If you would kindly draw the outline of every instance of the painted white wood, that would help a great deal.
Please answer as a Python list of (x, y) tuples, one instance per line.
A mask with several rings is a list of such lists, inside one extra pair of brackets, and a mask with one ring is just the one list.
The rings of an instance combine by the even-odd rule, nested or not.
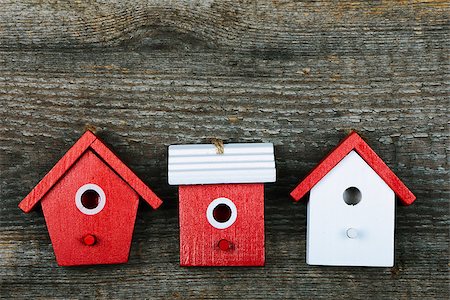
[[(371, 266), (388, 267), (393, 266), (394, 260), (395, 194), (387, 185), (356, 152), (352, 150), (342, 161), (311, 189), (307, 212), (307, 264), (314, 265), (359, 266)], [(360, 202), (355, 205), (349, 205), (344, 202), (343, 193), (348, 187), (356, 187), (361, 191), (362, 197)]]
[(168, 164), (168, 180), (170, 185), (201, 184), (249, 183), (255, 183), (274, 182), (276, 178), (274, 151), (273, 143), (240, 143), (238, 144), (224, 144), (224, 154), (217, 154), (215, 145), (209, 144), (185, 145), (173, 145), (169, 146)]

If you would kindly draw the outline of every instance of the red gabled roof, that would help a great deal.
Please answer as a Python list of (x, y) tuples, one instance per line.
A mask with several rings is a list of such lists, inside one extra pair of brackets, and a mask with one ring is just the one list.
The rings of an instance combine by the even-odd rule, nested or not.
[(158, 196), (151, 191), (120, 159), (99, 139), (91, 131), (86, 131), (81, 137), (54, 166), (35, 187), (20, 203), (19, 206), (23, 211), (28, 213), (60, 179), (72, 166), (84, 152), (90, 149), (103, 159), (108, 166), (113, 170), (151, 206), (155, 209), (159, 207), (162, 203)]
[(389, 168), (383, 161), (369, 146), (356, 132), (352, 132), (332, 151), (321, 161), (291, 193), (291, 195), (295, 201), (298, 201), (308, 192), (331, 170), (349, 153), (354, 149), (365, 161), (385, 182), (394, 192), (404, 205), (409, 205), (413, 203), (416, 198), (412, 193), (394, 173)]

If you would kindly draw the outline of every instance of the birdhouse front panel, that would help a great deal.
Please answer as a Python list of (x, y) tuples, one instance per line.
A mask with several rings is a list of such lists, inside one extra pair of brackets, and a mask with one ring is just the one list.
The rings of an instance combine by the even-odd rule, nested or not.
[(307, 237), (307, 263), (314, 265), (380, 266), (392, 266), (394, 259), (395, 194), (389, 187), (356, 152), (352, 151), (335, 167), (311, 189), (307, 213), (308, 226)]
[(136, 192), (91, 151), (86, 151), (79, 160), (41, 200), (42, 207), (58, 264), (62, 266), (79, 265), (121, 263), (126, 262), (128, 258), (139, 198)]
[(180, 235), (180, 265), (185, 266), (264, 266), (264, 187), (263, 182), (275, 181), (275, 166), (273, 148), (272, 144), (262, 143), (260, 144), (225, 144), (222, 153), (217, 151), (216, 147), (212, 145), (178, 145), (169, 147), (169, 184), (180, 184), (179, 191)]
[(180, 208), (180, 262), (182, 266), (264, 266), (264, 184), (221, 184), (219, 185), (192, 185), (179, 187)]

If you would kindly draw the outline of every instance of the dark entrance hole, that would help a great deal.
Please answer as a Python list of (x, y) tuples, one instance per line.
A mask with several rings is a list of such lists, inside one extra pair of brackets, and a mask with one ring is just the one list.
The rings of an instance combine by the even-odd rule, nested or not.
[(88, 209), (93, 209), (97, 207), (99, 203), (99, 199), (100, 197), (98, 193), (94, 190), (87, 190), (82, 194), (81, 198), (81, 202), (84, 207)]
[(213, 211), (213, 216), (216, 221), (222, 223), (226, 222), (230, 219), (231, 215), (231, 209), (228, 205), (224, 204), (220, 204), (216, 206)]
[(350, 187), (346, 189), (343, 194), (343, 198), (346, 204), (349, 205), (355, 205), (359, 203), (361, 201), (362, 195), (359, 189), (355, 187)]

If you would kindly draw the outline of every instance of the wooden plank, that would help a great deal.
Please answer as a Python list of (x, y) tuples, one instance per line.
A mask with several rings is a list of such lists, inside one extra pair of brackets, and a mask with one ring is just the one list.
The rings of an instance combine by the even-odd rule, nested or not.
[(416, 47), (424, 47), (426, 35), (443, 34), (448, 26), (449, 1), (384, 1), (378, 2), (356, 1), (342, 1), (338, 3), (322, 0), (312, 2), (284, 0), (268, 1), (255, 0), (241, 1), (195, 1), (185, 0), (168, 4), (165, 0), (137, 1), (121, 1), (117, 0), (105, 1), (54, 2), (43, 3), (39, 0), (14, 1), (2, 0), (0, 14), (0, 45), (10, 48), (25, 47), (76, 48), (114, 46), (146, 46), (150, 43), (160, 47), (165, 47), (161, 40), (167, 39), (167, 33), (176, 33), (204, 46), (245, 51), (263, 52), (270, 56), (289, 56), (293, 53), (315, 53), (320, 52), (359, 53), (363, 49), (375, 53), (388, 50), (393, 51), (406, 43)]
[[(42, 51), (0, 52), (0, 62), (1, 175), (1, 294), (8, 296), (65, 298), (68, 292), (75, 297), (97, 295), (111, 298), (128, 297), (148, 297), (150, 291), (155, 298), (237, 298), (245, 289), (247, 297), (264, 299), (276, 289), (279, 297), (339, 297), (344, 289), (348, 298), (377, 297), (381, 298), (422, 297), (448, 298), (448, 163), (447, 96), (444, 65), (446, 56), (439, 50), (423, 49), (408, 54), (397, 52), (390, 54), (324, 57), (301, 57), (291, 60), (212, 52), (208, 50), (179, 53), (167, 51), (99, 51)], [(176, 188), (167, 184), (167, 146), (172, 144), (209, 142), (212, 136), (228, 142), (274, 142), (277, 160), (278, 182), (266, 186), (266, 266), (260, 270), (240, 269), (185, 270), (179, 268), (179, 236)], [(86, 123), (97, 125), (100, 135), (144, 182), (148, 182), (167, 204), (155, 212), (141, 211), (138, 216), (129, 263), (120, 267), (73, 270), (57, 268), (43, 218), (38, 212), (25, 216), (16, 205), (64, 152), (65, 148), (80, 136)], [(350, 128), (359, 130), (371, 143), (373, 148), (418, 197), (413, 206), (397, 208), (396, 245), (396, 265), (393, 269), (318, 268), (307, 266), (305, 260), (305, 205), (294, 206), (289, 199), (289, 192), (340, 140)], [(116, 289), (118, 281), (127, 283), (127, 288)], [(310, 66), (312, 71), (304, 75), (303, 69)]]
[[(71, 7), (64, 2), (2, 1), (0, 7), (0, 235), (0, 296), (5, 297), (28, 298), (192, 298), (197, 299), (338, 298), (448, 298), (449, 215), (448, 116), (448, 4), (444, 2), (382, 2), (221, 1), (181, 2), (161, 7), (157, 1), (73, 2)], [(266, 264), (264, 268), (179, 268), (177, 189), (167, 185), (167, 146), (171, 144), (208, 143), (213, 136), (228, 142), (274, 142), (279, 174), (276, 184), (266, 184), (265, 199)], [(90, 268), (57, 268), (42, 214), (37, 211), (25, 216), (17, 207), (18, 203), (82, 133), (86, 124), (96, 125), (100, 136), (144, 182), (149, 182), (156, 193), (168, 201), (155, 212), (144, 206), (139, 209), (128, 264)], [(391, 269), (312, 267), (305, 263), (306, 206), (289, 201), (289, 192), (340, 140), (351, 129), (356, 129), (369, 140), (371, 146), (418, 197), (412, 206), (397, 208), (395, 266)]]
[[(218, 184), (196, 185), (183, 185), (179, 187), (180, 252), (180, 266), (264, 266), (265, 260), (264, 231), (264, 184), (258, 183), (250, 184)], [(221, 223), (214, 217), (214, 210), (220, 203), (229, 206), (230, 214), (226, 221)]]
[(232, 143), (222, 145), (221, 149), (222, 153), (217, 153), (216, 145), (210, 144), (174, 145), (169, 146), (168, 153), (168, 180), (170, 185), (191, 184), (215, 184), (238, 183), (256, 183), (275, 182), (276, 178), (276, 173), (273, 143)]

